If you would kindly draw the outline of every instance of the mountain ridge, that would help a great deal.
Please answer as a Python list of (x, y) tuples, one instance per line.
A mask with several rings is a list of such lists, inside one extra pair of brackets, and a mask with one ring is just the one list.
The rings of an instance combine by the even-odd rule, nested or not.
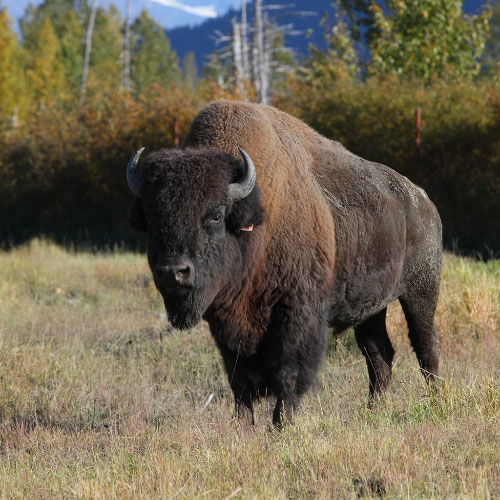
[[(330, 0), (271, 0), (273, 5), (290, 6), (291, 1), (295, 5), (294, 9), (290, 8), (269, 11), (269, 17), (276, 20), (280, 25), (293, 23), (295, 30), (302, 31), (303, 35), (291, 36), (285, 35), (285, 45), (293, 50), (297, 57), (303, 56), (307, 54), (309, 44), (323, 46), (323, 27), (319, 24), (324, 12), (328, 12), (331, 19), (334, 11)], [(216, 49), (215, 36), (216, 29), (226, 35), (231, 32), (231, 19), (236, 18), (239, 22), (241, 18), (241, 9), (230, 8), (225, 14), (214, 19), (209, 19), (196, 26), (182, 26), (165, 30), (172, 47), (177, 53), (180, 61), (190, 51), (194, 52), (199, 71), (201, 70), (206, 62), (209, 55)], [(463, 13), (469, 15), (478, 13), (488, 0), (465, 0), (463, 4)], [(247, 2), (247, 16), (250, 24), (253, 17), (253, 2)], [(313, 11), (317, 15), (304, 17), (298, 17), (293, 14), (298, 11)], [(265, 10), (266, 3), (262, 6)]]

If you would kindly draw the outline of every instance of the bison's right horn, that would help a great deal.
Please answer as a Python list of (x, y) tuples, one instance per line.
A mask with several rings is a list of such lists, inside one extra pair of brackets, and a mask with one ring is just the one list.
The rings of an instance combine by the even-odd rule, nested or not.
[(128, 163), (127, 170), (127, 181), (130, 188), (133, 193), (136, 197), (140, 198), (140, 190), (142, 183), (140, 176), (137, 170), (137, 165), (141, 154), (145, 148), (142, 147), (131, 157)]
[(242, 177), (238, 182), (230, 184), (228, 190), (229, 197), (234, 201), (242, 199), (248, 196), (252, 191), (256, 182), (256, 173), (254, 164), (248, 154), (242, 149), (238, 147), (238, 149), (243, 158), (245, 165), (245, 171)]

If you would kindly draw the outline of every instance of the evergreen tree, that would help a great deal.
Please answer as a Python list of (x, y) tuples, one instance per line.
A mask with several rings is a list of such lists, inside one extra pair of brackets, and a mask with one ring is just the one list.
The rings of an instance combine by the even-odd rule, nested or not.
[(118, 10), (112, 5), (106, 10), (99, 8), (97, 11), (93, 36), (89, 75), (89, 89), (93, 88), (102, 91), (109, 91), (118, 90), (121, 84), (122, 78), (123, 64), (121, 60), (122, 48), (122, 29), (123, 21)]
[(177, 55), (170, 47), (170, 43), (164, 32), (163, 28), (150, 17), (146, 11), (142, 11), (140, 15), (134, 22), (132, 26), (133, 43), (131, 53), (131, 77), (134, 89), (139, 94), (144, 92), (154, 83), (164, 87), (168, 86), (171, 82), (180, 79), (180, 72)]
[(59, 37), (61, 48), (61, 58), (66, 80), (71, 89), (79, 88), (80, 84), (82, 70), (83, 66), (84, 41), (84, 27), (79, 21), (76, 12), (69, 8), (65, 17), (65, 30), (60, 30), (60, 34), (56, 33)]
[(26, 74), (28, 86), (37, 103), (45, 104), (53, 97), (61, 98), (67, 89), (64, 72), (64, 68), (61, 62), (61, 46), (58, 38), (56, 35), (49, 17), (45, 17), (42, 22), (37, 36), (33, 36), (26, 54), (27, 67)]
[(327, 90), (332, 85), (333, 81), (345, 78), (358, 78), (360, 74), (360, 69), (358, 56), (347, 20), (343, 10), (340, 9), (335, 12), (335, 24), (331, 27), (326, 16), (321, 20), (325, 30), (323, 37), (326, 45), (325, 51), (316, 47), (311, 47), (309, 57), (306, 61), (301, 73), (307, 82), (313, 85), (317, 88), (320, 86)]
[(86, 1), (81, 1), (80, 19), (74, 9), (73, 0), (45, 0), (42, 4), (36, 7), (30, 4), (24, 15), (19, 22), (24, 48), (28, 51), (38, 48), (39, 42), (38, 38), (44, 19), (49, 18), (54, 32), (59, 41), (59, 51), (58, 56), (63, 68), (65, 80), (72, 90), (79, 88), (82, 70), (84, 46), (84, 28), (89, 20), (83, 18), (88, 16), (89, 11)]
[(387, 0), (388, 14), (373, 0), (371, 6), (374, 17), (374, 24), (377, 34), (370, 43), (370, 50), (372, 58), (371, 68), (372, 72), (394, 72), (401, 75), (417, 77), (427, 81), (437, 77), (472, 77), (480, 71), (480, 58), (485, 45), (488, 29), (489, 9), (484, 9), (481, 15), (463, 17), (462, 0)]

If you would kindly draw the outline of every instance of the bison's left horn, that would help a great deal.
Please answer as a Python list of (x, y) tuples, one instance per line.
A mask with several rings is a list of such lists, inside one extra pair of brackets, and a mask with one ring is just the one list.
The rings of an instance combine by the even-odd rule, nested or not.
[(229, 197), (234, 201), (242, 199), (248, 196), (252, 191), (256, 182), (256, 173), (254, 164), (248, 154), (242, 149), (238, 147), (238, 149), (243, 158), (245, 165), (245, 171), (241, 179), (236, 183), (229, 184), (228, 193)]
[(129, 186), (131, 190), (135, 196), (140, 198), (140, 190), (142, 183), (140, 176), (137, 170), (137, 165), (141, 154), (145, 148), (143, 147), (136, 152), (130, 159), (128, 163), (127, 170), (127, 181)]

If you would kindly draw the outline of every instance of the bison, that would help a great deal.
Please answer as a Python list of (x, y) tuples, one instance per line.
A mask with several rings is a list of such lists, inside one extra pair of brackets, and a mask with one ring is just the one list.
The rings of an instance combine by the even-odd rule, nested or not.
[(221, 100), (208, 105), (195, 117), (182, 149), (154, 151), (138, 166), (140, 150), (128, 161), (127, 181), (135, 197), (129, 210), (129, 221), (134, 229), (147, 232), (147, 255), (155, 284), (162, 296), (170, 322), (179, 329), (188, 329), (204, 318), (219, 349), (235, 399), (236, 414), (253, 424), (253, 402), (263, 396), (276, 396), (273, 423), (278, 426), (292, 416), (302, 396), (313, 383), (323, 355), (329, 326), (338, 333), (353, 325), (356, 339), (367, 363), (371, 399), (383, 392), (389, 384), (394, 350), (386, 330), (386, 306), (397, 298), (401, 303), (409, 329), (409, 337), (426, 381), (438, 375), (438, 342), (433, 322), (440, 285), (442, 245), (440, 216), (425, 192), (400, 174), (383, 165), (364, 160), (345, 149), (340, 143), (328, 140), (297, 119), (270, 106)]

